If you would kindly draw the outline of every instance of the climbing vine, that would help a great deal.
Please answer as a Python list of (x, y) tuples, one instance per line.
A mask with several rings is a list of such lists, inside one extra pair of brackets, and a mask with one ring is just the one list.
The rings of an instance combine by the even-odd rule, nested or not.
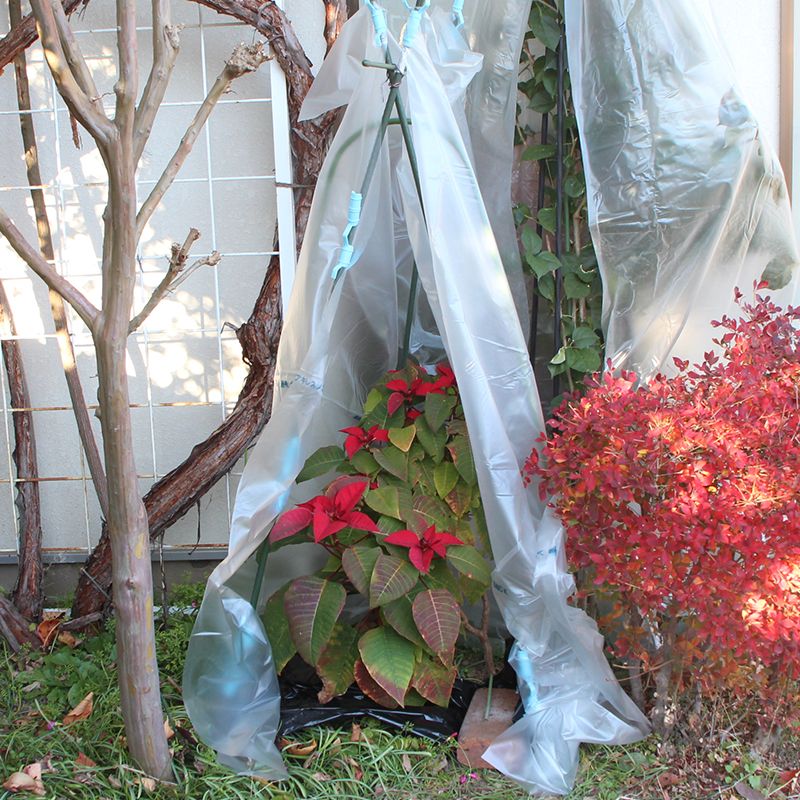
[(565, 51), (559, 57), (559, 48), (564, 48), (562, 0), (534, 0), (521, 56), (520, 71), (520, 98), (517, 121), (517, 143), (522, 149), (521, 160), (535, 162), (534, 174), (538, 176), (537, 197), (533, 204), (519, 203), (515, 209), (525, 269), (534, 277), (534, 321), (531, 334), (531, 350), (539, 356), (546, 352), (550, 374), (554, 377), (554, 394), (559, 395), (562, 376), (570, 390), (581, 389), (585, 376), (601, 369), (604, 349), (601, 330), (602, 288), (596, 257), (588, 230), (586, 190), (576, 118), (574, 113)]

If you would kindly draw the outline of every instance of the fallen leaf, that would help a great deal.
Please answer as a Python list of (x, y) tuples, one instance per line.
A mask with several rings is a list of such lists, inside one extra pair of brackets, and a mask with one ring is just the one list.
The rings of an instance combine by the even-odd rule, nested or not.
[(175, 732), (171, 726), (168, 719), (166, 717), (164, 720), (164, 729), (165, 735), (168, 741), (172, 739), (175, 735)]
[(87, 719), (91, 714), (93, 710), (93, 692), (90, 692), (86, 697), (77, 704), (64, 718), (62, 722), (65, 726), (73, 724), (75, 722)]
[(46, 793), (41, 777), (42, 771), (41, 764), (38, 762), (25, 766), (22, 771), (13, 773), (2, 785), (2, 788), (13, 793), (20, 792), (30, 792), (38, 796), (44, 796)]
[(78, 756), (75, 760), (75, 765), (85, 767), (95, 767), (98, 765), (92, 759), (87, 756), (81, 751)]
[(734, 787), (737, 793), (745, 800), (766, 800), (765, 795), (759, 791), (753, 788), (748, 784), (743, 781), (739, 781)]
[(410, 759), (408, 755), (404, 753), (401, 759), (402, 767), (406, 773), (410, 773), (413, 769)]
[(359, 742), (362, 737), (362, 732), (361, 727), (357, 724), (353, 722), (352, 729), (350, 740), (352, 742)]
[(36, 627), (36, 632), (45, 648), (49, 648), (55, 640), (57, 636), (59, 628), (63, 620), (64, 614), (58, 616), (45, 619)]
[(112, 775), (108, 776), (108, 781), (111, 786), (116, 789), (121, 789), (122, 785), (121, 781), (116, 777)]
[(297, 756), (310, 756), (317, 748), (317, 744), (316, 740), (313, 740), (309, 743), (293, 743), (290, 741), (285, 739), (281, 739), (279, 745), (282, 751), (288, 755)]
[(62, 631), (58, 633), (57, 638), (58, 642), (67, 646), (73, 649), (77, 647), (80, 642), (80, 640), (71, 633), (67, 631)]
[(153, 792), (156, 790), (157, 782), (154, 778), (143, 776), (136, 779), (135, 782), (142, 786), (147, 792)]

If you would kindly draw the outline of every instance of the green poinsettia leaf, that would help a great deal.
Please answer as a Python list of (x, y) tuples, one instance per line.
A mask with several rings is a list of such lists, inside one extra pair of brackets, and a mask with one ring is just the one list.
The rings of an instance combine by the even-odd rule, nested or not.
[(443, 426), (452, 413), (457, 401), (455, 397), (451, 395), (432, 393), (425, 396), (424, 411), (425, 420), (431, 431), (435, 433)]
[(372, 679), (398, 704), (403, 705), (406, 693), (412, 678), (416, 661), (414, 645), (389, 628), (379, 627), (366, 632), (359, 640), (358, 647), (362, 661)]
[(468, 486), (473, 486), (477, 485), (477, 475), (473, 456), (468, 437), (466, 433), (455, 436), (447, 446), (456, 469)]
[(411, 469), (411, 480), (414, 487), (415, 493), (426, 495), (432, 495), (436, 493), (434, 473), (435, 465), (430, 459), (425, 458), (417, 463), (412, 462)]
[(279, 675), (297, 651), (289, 628), (288, 619), (284, 606), (284, 597), (289, 586), (287, 583), (271, 596), (267, 602), (261, 618), (271, 645), (273, 660), (276, 671)]
[(381, 515), (377, 522), (378, 527), (381, 533), (388, 534), (405, 529), (406, 525), (399, 519), (383, 515)]
[(300, 483), (318, 477), (325, 475), (332, 471), (336, 470), (346, 459), (343, 449), (337, 446), (327, 446), (319, 449), (312, 454), (306, 461), (302, 469), (296, 478), (296, 482)]
[(399, 519), (401, 519), (399, 492), (398, 488), (393, 486), (386, 486), (371, 490), (366, 493), (365, 498), (366, 505), (379, 514)]
[(412, 605), (413, 618), (421, 636), (430, 648), (445, 663), (451, 664), (460, 629), (461, 623), (458, 603), (451, 593), (445, 589), (435, 589), (421, 592), (415, 596)]
[(447, 551), (447, 560), (456, 570), (470, 579), (486, 587), (491, 584), (491, 570), (489, 564), (473, 546), (450, 546)]
[(367, 450), (361, 449), (353, 455), (349, 462), (357, 473), (370, 476), (375, 474), (379, 471), (380, 466), (371, 453)]
[(390, 442), (401, 451), (405, 453), (409, 452), (416, 437), (416, 427), (412, 425), (407, 427), (390, 429), (388, 433)]
[(412, 681), (413, 688), (422, 696), (436, 705), (443, 707), (448, 706), (457, 672), (455, 666), (446, 666), (430, 658), (423, 657), (416, 665)]
[(310, 665), (316, 665), (321, 654), (330, 639), (346, 599), (346, 592), (343, 586), (331, 581), (312, 576), (306, 576), (294, 580), (287, 589), (284, 599), (284, 606), (293, 640), (301, 657)]
[(409, 463), (409, 459), (408, 454), (393, 446), (388, 446), (383, 448), (373, 450), (373, 456), (378, 464), (385, 470), (405, 483), (408, 479)]
[(382, 403), (386, 403), (388, 399), (388, 392), (377, 388), (372, 388), (368, 394), (364, 404), (364, 415), (368, 414), (372, 412)]
[(350, 626), (337, 623), (327, 645), (321, 655), (316, 665), (317, 672), (324, 685), (318, 695), (319, 702), (324, 704), (345, 693), (354, 680), (354, 665), (359, 656), (358, 647), (358, 632)]
[(412, 608), (413, 592), (404, 595), (381, 607), (381, 616), (389, 626), (402, 636), (417, 646), (424, 649), (428, 649), (426, 644), (420, 633), (414, 620)]
[[(422, 583), (429, 589), (444, 589), (448, 591), (456, 597), (460, 597), (460, 584), (456, 577), (448, 566), (448, 563), (442, 559), (435, 558), (427, 575), (422, 576)], [(447, 550), (448, 559), (453, 548), (449, 547)]]
[(415, 422), (415, 426), (417, 430), (417, 438), (427, 454), (432, 458), (435, 463), (441, 462), (444, 457), (447, 440), (447, 432), (443, 429), (433, 432), (423, 417), (419, 417)]
[(381, 553), (376, 560), (370, 580), (369, 591), (369, 602), (370, 608), (376, 608), (392, 601), (412, 590), (419, 580), (419, 573), (410, 563), (396, 556)]
[(359, 593), (365, 596), (369, 595), (370, 582), (376, 561), (381, 554), (380, 548), (376, 546), (364, 545), (356, 545), (345, 550), (342, 556), (342, 566), (348, 578)]
[(452, 526), (453, 516), (446, 504), (437, 498), (427, 495), (418, 495), (413, 498), (413, 506), (417, 520), (415, 527), (420, 532), (431, 525), (435, 525), (439, 531), (448, 531)]
[(445, 498), (455, 487), (459, 480), (459, 473), (454, 464), (448, 461), (444, 461), (435, 467), (433, 475), (436, 492), (440, 498)]

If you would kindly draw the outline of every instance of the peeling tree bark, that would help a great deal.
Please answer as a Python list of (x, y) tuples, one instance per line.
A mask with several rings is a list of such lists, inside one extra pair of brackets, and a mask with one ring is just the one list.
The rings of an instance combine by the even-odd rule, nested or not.
[[(274, 255), (267, 268), (266, 277), (249, 319), (236, 332), (249, 373), (232, 413), (210, 437), (196, 446), (185, 461), (154, 484), (144, 498), (152, 541), (196, 505), (200, 498), (234, 466), (266, 424), (271, 409), (275, 359), (281, 326), (280, 271), (278, 257)], [(274, 5), (265, 6), (256, 0), (196, 0), (203, 5), (251, 24), (268, 39), (274, 55), (286, 76), (295, 180), (295, 215), (298, 250), (305, 231), (316, 181), (336, 129), (338, 114), (333, 112), (314, 120), (298, 123), (300, 108), (313, 79), (311, 65), (284, 13)], [(81, 617), (107, 608), (108, 591), (111, 584), (111, 552), (105, 528), (80, 577), (72, 611), (73, 617)]]
[(14, 337), (16, 333), (7, 296), (0, 282), (0, 332), (2, 336), (2, 353), (8, 378), (12, 413), (15, 445), (13, 455), (18, 480), (15, 501), (18, 512), (19, 567), (16, 584), (12, 594), (13, 603), (22, 616), (29, 621), (40, 621), (43, 605), (43, 592), (42, 585), (43, 569), (41, 548), (42, 534), (37, 460), (30, 399), (18, 341)]

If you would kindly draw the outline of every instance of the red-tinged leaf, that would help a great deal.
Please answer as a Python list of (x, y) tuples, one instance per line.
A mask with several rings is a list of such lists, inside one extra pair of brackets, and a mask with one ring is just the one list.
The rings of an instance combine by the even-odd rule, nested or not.
[(66, 616), (62, 613), (55, 616), (44, 619), (37, 627), (36, 632), (40, 639), (44, 648), (49, 648), (58, 636), (58, 630)]
[(414, 598), (412, 606), (413, 619), (420, 634), (430, 648), (445, 662), (451, 661), (460, 630), (461, 623), (458, 603), (449, 591), (442, 589), (422, 591)]
[(420, 634), (413, 617), (412, 605), (413, 599), (409, 593), (381, 607), (381, 615), (384, 620), (391, 628), (417, 646), (427, 650), (428, 646)]
[(298, 507), (282, 514), (276, 521), (269, 535), (269, 539), (272, 543), (276, 543), (293, 535), (308, 527), (312, 523), (313, 516), (310, 510)]
[(345, 602), (346, 590), (340, 584), (310, 576), (295, 579), (287, 589), (284, 600), (284, 604), (293, 640), (301, 657), (310, 665), (316, 665), (321, 654), (330, 639)]
[(389, 416), (393, 415), (402, 407), (405, 402), (405, 396), (398, 392), (394, 392), (388, 397), (387, 408)]
[(415, 661), (415, 646), (389, 628), (379, 627), (368, 631), (359, 638), (358, 646), (362, 661), (373, 679), (393, 700), (402, 705), (414, 671)]
[(323, 683), (323, 687), (318, 695), (319, 702), (324, 704), (345, 693), (354, 680), (354, 666), (358, 656), (358, 634), (356, 630), (348, 625), (337, 623), (333, 633), (316, 666), (317, 672)]
[(370, 608), (376, 608), (394, 600), (408, 592), (418, 583), (418, 572), (408, 562), (396, 557), (381, 553), (377, 558), (370, 581), (369, 592), (369, 598)]
[(423, 657), (416, 665), (412, 683), (413, 688), (427, 700), (439, 706), (448, 707), (457, 671), (455, 666), (446, 666), (427, 657)]
[(391, 709), (398, 708), (399, 704), (386, 692), (379, 685), (372, 677), (363, 662), (359, 658), (354, 667), (354, 673), (357, 684), (364, 694), (383, 707)]
[(451, 546), (447, 551), (447, 561), (458, 571), (470, 579), (488, 587), (491, 583), (491, 570), (487, 562), (473, 546)]
[(342, 555), (342, 566), (348, 578), (359, 593), (365, 596), (369, 595), (370, 582), (377, 559), (382, 552), (379, 547), (368, 545), (357, 545), (347, 549)]

